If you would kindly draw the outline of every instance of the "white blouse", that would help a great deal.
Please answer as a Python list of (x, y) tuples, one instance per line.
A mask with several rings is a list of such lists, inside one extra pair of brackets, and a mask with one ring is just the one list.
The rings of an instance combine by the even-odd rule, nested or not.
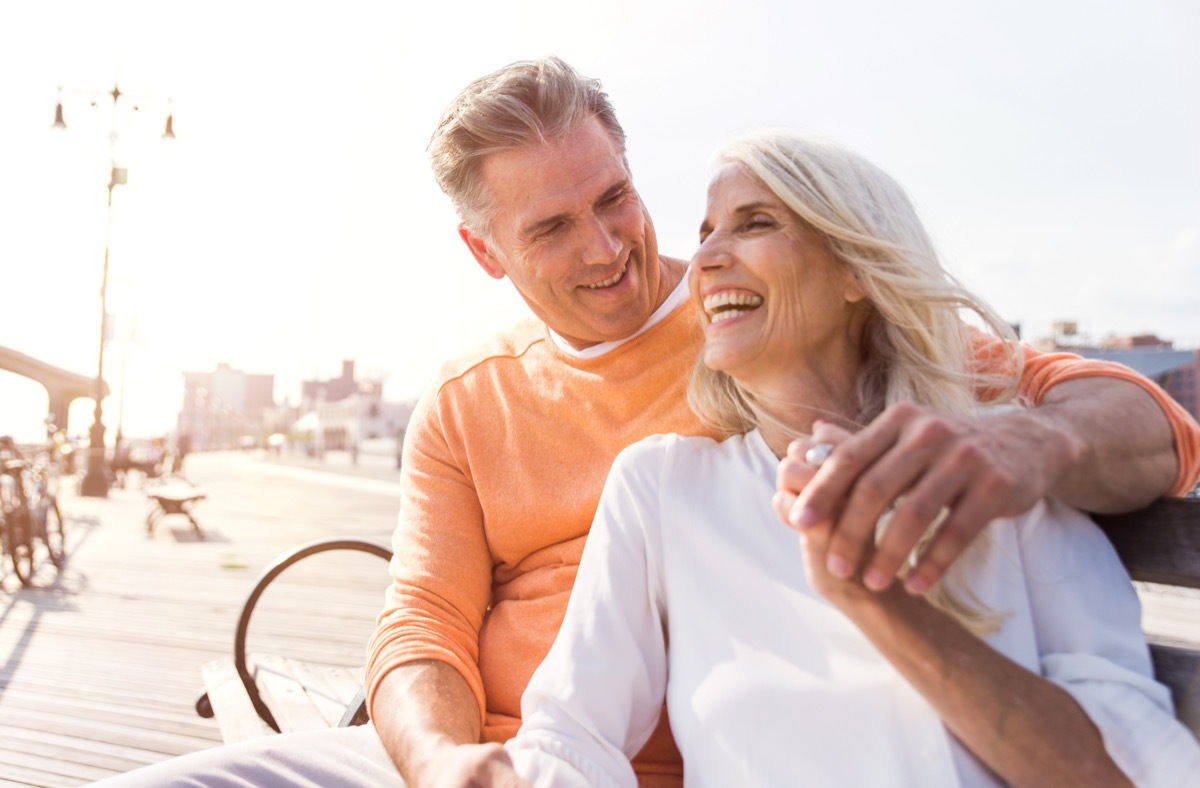
[[(649, 739), (665, 697), (689, 786), (981, 786), (1001, 782), (944, 727), (936, 713), (847, 618), (808, 587), (798, 535), (778, 521), (770, 505), (778, 461), (757, 432), (720, 441), (653, 435), (621, 452), (607, 481), (560, 633), (522, 698), (523, 726), (507, 746), (520, 773), (537, 786), (636, 786), (629, 759)], [(1138, 785), (1179, 785), (1200, 782), (1200, 745), (1173, 716), (1169, 691), (1153, 679), (1135, 591), (1106, 537), (1084, 514), (1048, 500), (1021, 517), (994, 521), (987, 529), (990, 547), (970, 569), (971, 592), (992, 611), (1007, 613), (1000, 630), (984, 638), (994, 649), (1068, 690), (1096, 725), (1114, 762)]]

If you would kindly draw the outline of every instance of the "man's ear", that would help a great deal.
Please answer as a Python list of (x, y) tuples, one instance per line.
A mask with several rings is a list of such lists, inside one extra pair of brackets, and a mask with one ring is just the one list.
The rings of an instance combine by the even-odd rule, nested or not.
[(466, 245), (482, 269), (490, 276), (496, 279), (503, 279), (506, 274), (505, 270), (488, 248), (487, 242), (482, 238), (474, 234), (464, 225), (460, 225), (458, 229), (460, 237)]

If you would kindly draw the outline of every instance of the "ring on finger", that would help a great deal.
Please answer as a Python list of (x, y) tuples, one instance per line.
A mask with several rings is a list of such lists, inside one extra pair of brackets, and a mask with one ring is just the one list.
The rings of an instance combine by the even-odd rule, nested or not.
[(820, 443), (814, 445), (806, 451), (804, 458), (807, 465), (812, 468), (819, 468), (828, 458), (832, 452), (833, 448), (833, 444), (827, 443)]

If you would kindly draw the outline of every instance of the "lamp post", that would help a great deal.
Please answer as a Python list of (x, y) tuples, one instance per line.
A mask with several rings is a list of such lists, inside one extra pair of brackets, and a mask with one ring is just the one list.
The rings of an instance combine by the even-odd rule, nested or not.
[[(112, 120), (110, 134), (110, 173), (107, 188), (107, 199), (105, 233), (105, 243), (100, 291), (101, 317), (97, 369), (95, 384), (93, 423), (89, 432), (88, 468), (80, 486), (80, 493), (85, 496), (106, 497), (110, 484), (105, 448), (102, 403), (104, 395), (104, 355), (106, 335), (108, 327), (107, 296), (111, 235), (111, 225), (114, 187), (127, 183), (127, 170), (117, 166), (118, 115), (119, 102), (123, 94), (116, 83), (108, 94), (112, 101)], [(66, 129), (60, 92), (52, 128), (59, 130)], [(173, 114), (169, 110), (162, 136), (164, 140), (174, 139)]]

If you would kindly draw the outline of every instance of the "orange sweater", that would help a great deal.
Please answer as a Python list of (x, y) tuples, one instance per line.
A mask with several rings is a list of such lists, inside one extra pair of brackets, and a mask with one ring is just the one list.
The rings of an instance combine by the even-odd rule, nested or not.
[[(401, 664), (420, 659), (438, 659), (458, 668), (474, 692), (483, 715), (483, 738), (501, 742), (514, 735), (520, 724), (520, 697), (534, 669), (545, 656), (561, 623), (582, 550), (610, 464), (621, 448), (655, 433), (708, 434), (686, 405), (686, 386), (702, 340), (696, 311), (689, 300), (650, 330), (599, 358), (581, 361), (559, 351), (540, 322), (526, 320), (478, 350), (448, 364), (416, 408), (407, 433), (403, 458), (402, 503), (393, 543), (392, 584), (368, 651), (367, 686), (369, 704), (383, 675)], [(1196, 477), (1200, 430), (1193, 420), (1155, 387), (1124, 368), (1062, 354), (1039, 355), (1029, 350), (1021, 394), (1035, 403), (1052, 384), (1075, 377), (1102, 374), (1137, 380), (1154, 393), (1168, 413), (1180, 444), (1181, 480)], [(651, 774), (677, 786), (682, 768), (664, 717), (659, 730), (634, 762), (644, 785), (656, 782)], [(1003, 361), (981, 346), (982, 363)]]

